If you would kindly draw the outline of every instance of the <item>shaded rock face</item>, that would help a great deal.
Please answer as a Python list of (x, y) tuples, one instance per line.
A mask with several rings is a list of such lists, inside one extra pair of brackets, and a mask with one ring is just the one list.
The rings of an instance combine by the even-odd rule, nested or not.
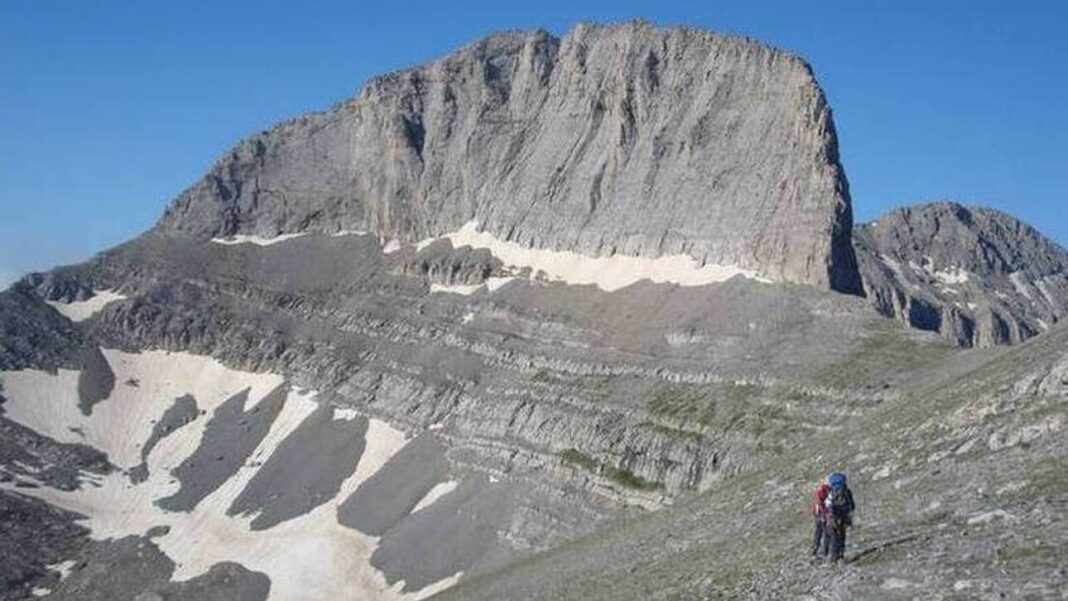
[(1068, 315), (1068, 253), (1027, 224), (994, 210), (967, 207), (954, 203), (942, 202), (897, 210), (855, 230), (855, 244), (868, 298), (878, 311), (921, 329), (939, 332), (958, 345), (969, 347), (1018, 343), (1044, 331)]
[(774, 279), (856, 292), (861, 288), (850, 239), (852, 216), (847, 184), (840, 163), (831, 111), (808, 66), (802, 60), (753, 41), (685, 28), (659, 29), (643, 22), (610, 26), (580, 25), (558, 40), (544, 31), (497, 33), (429, 64), (372, 79), (358, 96), (327, 111), (297, 118), (243, 141), (173, 203), (157, 227), (158, 231), (208, 237), (248, 234), (267, 236), (304, 231), (366, 230), (384, 239), (417, 240), (450, 232), (473, 220), (497, 237), (533, 247), (572, 251), (592, 256), (620, 254), (650, 257), (685, 253), (702, 262), (742, 267)]

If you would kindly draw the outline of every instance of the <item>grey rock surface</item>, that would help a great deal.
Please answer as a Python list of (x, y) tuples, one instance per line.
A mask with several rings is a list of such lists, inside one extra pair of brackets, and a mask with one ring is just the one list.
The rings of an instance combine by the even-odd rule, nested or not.
[[(0, 519), (4, 526), (4, 538), (0, 547), (0, 599), (10, 601), (42, 598), (77, 601), (93, 600), (106, 601), (266, 601), (271, 584), (267, 576), (230, 563), (215, 564), (204, 574), (182, 582), (169, 582), (176, 565), (149, 540), (140, 536), (130, 536), (117, 540), (91, 541), (86, 528), (75, 522), (82, 516), (57, 509), (38, 500), (0, 490)], [(70, 561), (70, 574), (63, 578), (57, 565)]]
[(355, 418), (351, 420), (333, 420), (334, 409), (323, 403), (285, 440), (256, 473), (228, 510), (231, 515), (252, 515), (251, 528), (255, 530), (265, 530), (279, 523), (308, 512), (336, 496), (343, 481), (354, 471), (365, 448), (366, 418)]
[[(142, 446), (141, 451), (141, 463), (130, 470), (129, 475), (132, 482), (137, 483), (143, 482), (149, 476), (147, 462), (147, 458), (158, 443), (175, 431), (198, 418), (200, 414), (195, 398), (189, 395), (185, 395), (176, 399), (153, 426), (152, 433)], [(132, 382), (125, 385), (132, 385)]]
[[(94, 289), (121, 287), (128, 299), (111, 304), (75, 329), (90, 344), (130, 351), (153, 348), (212, 355), (233, 368), (281, 373), (295, 386), (323, 391), (334, 405), (355, 410), (417, 434), (434, 426), (448, 468), (416, 451), (415, 463), (391, 462), (358, 496), (363, 503), (382, 503), (385, 496), (405, 508), (445, 472), (462, 486), (430, 507), (407, 516), (381, 507), (359, 508), (341, 523), (383, 533), (372, 563), (393, 583), (404, 580), (408, 591), (452, 575), (459, 568), (470, 578), (600, 527), (629, 503), (654, 507), (753, 468), (758, 431), (773, 436), (816, 427), (806, 421), (834, 416), (839, 409), (804, 406), (805, 426), (776, 413), (749, 418), (750, 404), (795, 395), (855, 395), (809, 375), (814, 366), (848, 354), (858, 332), (871, 325), (891, 325), (870, 312), (862, 299), (802, 286), (761, 284), (742, 279), (702, 288), (641, 284), (610, 293), (597, 289), (519, 280), (489, 295), (429, 294), (432, 273), (408, 269), (413, 254), (385, 254), (373, 236), (308, 236), (267, 247), (208, 244), (183, 237), (148, 236), (103, 254), (71, 273), (92, 280)], [(273, 411), (243, 412), (240, 394), (210, 415), (198, 449), (173, 472), (182, 487), (159, 505), (184, 512), (236, 473), (273, 419)], [(260, 473), (290, 474), (258, 482), (250, 509), (278, 506), (282, 518), (311, 507), (300, 494), (339, 473), (311, 435), (285, 440), (294, 452), (278, 453), (278, 470), (259, 465)], [(827, 354), (817, 362), (796, 360), (817, 340), (826, 342)], [(447, 257), (449, 249), (427, 250), (431, 257)], [(23, 301), (36, 307), (44, 297), (28, 296)], [(66, 363), (82, 370), (75, 356)]]
[(99, 349), (90, 349), (83, 354), (84, 369), (80, 373), (78, 385), (79, 399), (79, 409), (86, 415), (90, 415), (95, 404), (107, 398), (111, 393), (115, 385), (115, 377)]
[(225, 402), (217, 408), (205, 426), (205, 434), (196, 450), (171, 472), (180, 483), (179, 491), (158, 501), (159, 506), (171, 511), (189, 511), (232, 476), (245, 464), (258, 444), (267, 434), (271, 425), (277, 416), (287, 391), (280, 387), (263, 398), (255, 405), (245, 410), (248, 390), (243, 391)]
[(80, 364), (85, 352), (83, 332), (43, 302), (32, 287), (20, 282), (0, 294), (0, 369), (10, 370), (27, 368), (31, 366), (52, 369), (57, 367)]
[[(839, 159), (832, 113), (806, 62), (752, 40), (679, 27), (662, 30), (642, 21), (613, 25), (580, 24), (559, 40), (543, 31), (511, 31), (487, 37), (428, 64), (373, 78), (357, 96), (327, 111), (291, 120), (241, 142), (169, 208), (156, 230), (205, 238), (245, 234), (268, 236), (297, 232), (369, 231), (380, 238), (413, 241), (450, 232), (472, 219), (500, 238), (531, 247), (573, 251), (592, 256), (619, 254), (650, 257), (686, 253), (701, 262), (743, 267), (776, 279), (856, 292), (861, 289), (850, 239), (852, 216), (847, 183)], [(51, 294), (70, 295), (66, 285)]]
[[(1018, 348), (961, 353), (947, 342), (877, 316), (863, 299), (802, 286), (734, 280), (697, 289), (644, 283), (616, 291), (518, 280), (492, 294), (431, 294), (429, 272), (409, 270), (411, 256), (383, 253), (371, 236), (307, 236), (267, 247), (231, 247), (168, 236), (149, 236), (104, 254), (81, 268), (97, 287), (122, 287), (128, 297), (77, 326), (78, 338), (110, 349), (158, 348), (208, 354), (235, 368), (284, 374), (291, 385), (324, 391), (332, 404), (382, 419), (416, 434), (434, 428), (457, 489), (414, 515), (363, 507), (349, 524), (383, 533), (371, 562), (391, 584), (403, 580), (408, 591), (464, 570), (453, 598), (790, 598), (814, 591), (841, 598), (884, 598), (883, 580), (923, 577), (911, 592), (948, 591), (961, 579), (992, 595), (1018, 582), (989, 567), (1000, 544), (1037, 594), (1054, 589), (1062, 522), (1054, 508), (1064, 489), (1050, 467), (1062, 464), (1065, 390), (1064, 325)], [(871, 523), (855, 534), (857, 568), (831, 579), (799, 559), (810, 522), (802, 518), (810, 481), (841, 465), (851, 472)], [(245, 415), (233, 403), (203, 440), (185, 479), (206, 491), (226, 479), (271, 419), (239, 426)], [(287, 480), (312, 486), (344, 476), (302, 435), (292, 452), (279, 455), (278, 477), (257, 485), (253, 499), (295, 498)], [(442, 478), (437, 460), (408, 463), (400, 455), (360, 497), (376, 505), (389, 496), (408, 506), (430, 482)], [(956, 494), (979, 481), (985, 491), (1011, 486), (1032, 486), (1022, 514), (1035, 529), (1006, 531), (999, 522), (967, 524), (991, 511), (1020, 512), (996, 496)], [(129, 571), (131, 581), (152, 581), (143, 591), (157, 591), (168, 566), (163, 562)], [(729, 521), (739, 495), (775, 500)], [(98, 571), (78, 591), (113, 591), (107, 572)], [(24, 295), (25, 314), (49, 324), (53, 314), (32, 310), (42, 298)], [(292, 477), (295, 462), (306, 465), (310, 480)], [(27, 344), (22, 339), (4, 338), (4, 353)], [(47, 577), (27, 572), (30, 583), (45, 585)], [(943, 479), (927, 480), (931, 469), (945, 470)], [(1036, 540), (1039, 559), (1024, 561)], [(925, 509), (937, 500), (950, 514)], [(959, 563), (943, 563), (946, 556), (970, 558)]]
[(964, 347), (1016, 344), (1045, 331), (1068, 316), (1068, 252), (1030, 226), (1002, 212), (948, 202), (942, 202), (899, 209), (854, 229), (855, 244), (868, 298), (879, 312), (921, 329), (940, 332), (950, 340)]
[(75, 515), (51, 506), (43, 502), (6, 491), (0, 490), (0, 521), (3, 525), (3, 539), (0, 550), (0, 599), (9, 600), (33, 599), (31, 592), (40, 582), (51, 579), (47, 565), (55, 564), (75, 552), (83, 545), (88, 533), (87, 529), (74, 523)]
[(500, 533), (507, 530), (513, 511), (514, 489), (493, 485), (482, 478), (466, 482), (429, 507), (408, 517), (382, 539), (372, 558), (372, 564), (382, 570), (390, 583), (404, 579), (406, 591), (415, 591), (458, 572), (479, 573), (504, 566), (514, 553), (504, 545)]
[[(1064, 379), (1068, 362), (1068, 328), (1064, 324), (1018, 347), (955, 355), (956, 359), (940, 364), (943, 376), (916, 378), (900, 396), (856, 407), (852, 417), (829, 425), (829, 431), (796, 444), (787, 441), (782, 453), (757, 470), (656, 513), (633, 516), (579, 540), (444, 591), (434, 599), (594, 599), (755, 599), (1060, 599), (1065, 593), (1068, 529), (1068, 482), (1062, 466), (1068, 450), (1068, 391)], [(833, 566), (810, 558), (811, 518), (806, 514), (817, 482), (832, 470), (847, 472), (858, 504), (845, 565)], [(846, 370), (873, 348), (840, 365)], [(890, 367), (885, 347), (879, 360)], [(962, 356), (981, 360), (961, 364)]]
[(429, 432), (416, 438), (388, 461), (382, 469), (366, 481), (347, 499), (338, 507), (338, 522), (374, 536), (382, 536), (411, 512), (434, 486), (445, 481), (448, 475), (449, 464), (446, 458), (446, 449)]
[(38, 486), (42, 484), (63, 490), (72, 490), (81, 487), (81, 476), (88, 474), (102, 475), (110, 472), (113, 468), (104, 453), (84, 444), (62, 444), (8, 419), (0, 414), (0, 483), (14, 483), (18, 486)]
[(69, 576), (56, 583), (40, 587), (48, 591), (48, 599), (84, 601), (267, 601), (271, 582), (265, 575), (231, 563), (216, 564), (205, 573), (184, 581), (176, 582), (170, 580), (176, 565), (152, 541), (140, 536), (129, 536), (118, 540), (94, 541), (80, 554)]

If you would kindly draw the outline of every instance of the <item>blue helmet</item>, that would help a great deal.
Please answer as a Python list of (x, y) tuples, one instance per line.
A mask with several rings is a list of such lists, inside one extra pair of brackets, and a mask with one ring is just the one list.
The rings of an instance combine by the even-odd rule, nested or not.
[(832, 489), (840, 489), (845, 488), (847, 479), (845, 473), (836, 472), (827, 477), (827, 481)]

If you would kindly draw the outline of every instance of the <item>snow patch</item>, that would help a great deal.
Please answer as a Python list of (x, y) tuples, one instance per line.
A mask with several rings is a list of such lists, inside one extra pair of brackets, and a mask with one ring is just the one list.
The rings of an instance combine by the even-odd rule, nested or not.
[(448, 285), (444, 284), (432, 283), (430, 286), (430, 293), (446, 293), (464, 295), (470, 295), (482, 288), (482, 284), (467, 285), (465, 284), (454, 284)]
[(887, 590), (897, 590), (909, 588), (913, 586), (912, 582), (899, 578), (891, 577), (884, 580), (880, 588)]
[(605, 291), (614, 291), (644, 280), (660, 283), (669, 283), (685, 286), (697, 286), (726, 281), (738, 275), (766, 283), (770, 281), (752, 271), (732, 266), (702, 264), (687, 255), (673, 255), (651, 258), (617, 255), (605, 257), (592, 257), (568, 251), (527, 248), (515, 242), (500, 240), (488, 232), (480, 231), (477, 221), (470, 221), (455, 232), (418, 242), (415, 247), (420, 250), (438, 240), (448, 239), (454, 248), (467, 247), (488, 250), (510, 270), (517, 271), (529, 268), (534, 275), (540, 272), (546, 279), (573, 285), (594, 285)]
[(933, 270), (928, 272), (937, 280), (946, 285), (951, 285), (962, 284), (968, 282), (970, 278), (970, 272), (959, 267), (955, 266), (947, 270)]
[[(115, 386), (109, 399), (95, 405), (91, 416), (84, 415), (78, 407), (77, 385), (79, 372), (60, 368), (55, 375), (34, 369), (0, 373), (6, 393), (13, 401), (4, 406), (9, 418), (59, 442), (88, 444), (108, 453), (110, 461), (121, 468), (134, 467), (141, 462), (140, 454), (143, 443), (150, 437), (154, 423), (177, 398), (189, 394), (195, 398), (199, 408), (210, 413), (221, 404), (243, 390), (249, 389), (248, 402), (253, 403), (284, 382), (280, 376), (232, 371), (210, 357), (163, 351), (148, 351), (132, 354), (110, 349), (100, 349), (119, 382), (138, 380), (139, 386)], [(186, 427), (196, 431), (202, 430), (206, 420), (195, 420)], [(199, 433), (193, 443), (199, 442)]]
[(1008, 519), (1012, 516), (1003, 510), (999, 509), (974, 515), (967, 519), (967, 525), (974, 525), (985, 524), (1000, 519)]
[[(929, 256), (924, 256), (922, 265), (909, 259), (908, 266), (915, 272), (922, 272), (946, 286), (956, 285), (965, 283), (970, 280), (971, 273), (959, 266), (950, 266), (944, 269), (936, 269), (934, 259)], [(880, 255), (881, 258), (896, 271), (899, 271), (900, 265), (887, 257)], [(952, 293), (958, 293), (952, 289), (946, 289)]]
[(484, 282), (489, 292), (493, 292), (508, 284), (516, 278), (513, 277), (490, 277)]
[(1019, 481), (1012, 481), (998, 488), (994, 493), (999, 496), (1006, 494), (1010, 494), (1018, 492), (1024, 488), (1030, 483), (1026, 480), (1021, 480)]
[[(462, 571), (450, 577), (429, 585), (418, 591), (409, 595), (409, 598), (420, 600), (430, 597), (456, 584), (463, 575)], [(400, 592), (406, 585), (405, 580), (400, 580), (394, 586), (392, 591), (401, 596)]]
[[(308, 599), (419, 599), (453, 585), (462, 574), (457, 574), (412, 594), (404, 594), (369, 563), (379, 539), (341, 525), (337, 519), (337, 506), (408, 443), (404, 433), (379, 420), (370, 419), (365, 436), (367, 445), (352, 475), (343, 482), (337, 496), (306, 513), (265, 530), (252, 530), (249, 523), (255, 516), (227, 516), (227, 509), (279, 446), (318, 406), (314, 391), (291, 389), (264, 438), (237, 473), (188, 512), (167, 512), (154, 503), (176, 492), (180, 486), (170, 473), (198, 448), (208, 419), (196, 419), (160, 439), (147, 458), (148, 480), (134, 485), (121, 470), (102, 476), (82, 473), (82, 487), (69, 492), (47, 487), (18, 490), (84, 516), (92, 539), (101, 540), (143, 534), (155, 526), (169, 526), (169, 532), (152, 540), (176, 563), (173, 579), (180, 582), (203, 574), (214, 564), (228, 560), (267, 574), (271, 581), (271, 601), (300, 601)], [(54, 374), (35, 370), (0, 372), (7, 402), (6, 417), (61, 442), (85, 442), (105, 451), (116, 466), (130, 467), (141, 463), (140, 451), (154, 424), (178, 397), (190, 394), (207, 414), (239, 392), (247, 390), (246, 410), (285, 383), (279, 375), (232, 371), (209, 357), (159, 351), (130, 354), (101, 348), (118, 381), (139, 380), (139, 387), (116, 386), (110, 397), (95, 406), (91, 416), (83, 416), (78, 408), (78, 372), (63, 369)], [(357, 415), (349, 409), (335, 409), (334, 419), (352, 419)], [(54, 566), (65, 577), (73, 563)], [(13, 490), (13, 483), (3, 483), (0, 487)], [(84, 438), (69, 429), (84, 430)]]
[(1049, 289), (1048, 282), (1051, 278), (1047, 276), (1036, 281), (1035, 284), (1039, 291), (1050, 306), (1055, 307), (1059, 306), (1060, 304), (1055, 296)]
[(339, 408), (335, 407), (333, 410), (333, 420), (341, 420), (350, 421), (360, 416), (360, 415), (356, 410), (348, 408)]
[(73, 322), (80, 322), (90, 318), (112, 302), (124, 300), (125, 296), (114, 291), (105, 289), (106, 290), (94, 290), (92, 297), (84, 301), (63, 302), (57, 301), (47, 301), (45, 302)]
[(54, 564), (46, 565), (46, 569), (60, 573), (60, 581), (64, 580), (69, 576), (73, 569), (78, 563), (74, 560), (67, 560)]
[(441, 497), (456, 489), (460, 483), (456, 481), (447, 481), (435, 485), (415, 506), (411, 511), (413, 514), (432, 504)]
[(1030, 300), (1034, 300), (1027, 283), (1023, 281), (1023, 278), (1021, 272), (1015, 272), (1010, 274), (1009, 279), (1019, 294)]
[(383, 254), (391, 254), (401, 249), (402, 245), (400, 241), (396, 239), (391, 239), (383, 246), (382, 250)]
[(432, 283), (430, 289), (430, 293), (448, 293), (464, 295), (470, 295), (484, 288), (491, 293), (499, 289), (516, 278), (511, 277), (491, 277), (479, 284), (468, 285), (466, 284), (453, 284), (449, 285)]
[(890, 465), (886, 464), (880, 469), (872, 475), (872, 480), (876, 481), (884, 479), (890, 476), (892, 469)]
[[(273, 237), (263, 237), (255, 235), (248, 235), (240, 234), (232, 236), (228, 238), (213, 238), (211, 242), (224, 245), (233, 245), (249, 243), (261, 246), (268, 246), (276, 244), (292, 239), (305, 236), (306, 232), (283, 234)], [(342, 232), (336, 235), (346, 235)]]

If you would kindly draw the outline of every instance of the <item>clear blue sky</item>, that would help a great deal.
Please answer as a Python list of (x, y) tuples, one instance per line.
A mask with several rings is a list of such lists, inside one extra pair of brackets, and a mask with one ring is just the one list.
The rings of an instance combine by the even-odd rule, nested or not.
[(613, 21), (640, 16), (664, 25), (681, 23), (752, 36), (800, 54), (811, 62), (834, 108), (858, 219), (866, 220), (893, 206), (942, 197), (997, 207), (1025, 219), (1064, 245), (1068, 244), (1065, 180), (1068, 166), (1068, 1), (823, 2), (601, 1), (462, 2), (394, 2), (144, 1), (10, 1), (0, 5), (0, 282), (24, 272), (83, 259), (152, 225), (167, 203), (239, 138), (287, 117), (328, 106), (353, 94), (370, 75), (427, 60), (496, 29), (544, 27), (559, 34), (581, 20)]

